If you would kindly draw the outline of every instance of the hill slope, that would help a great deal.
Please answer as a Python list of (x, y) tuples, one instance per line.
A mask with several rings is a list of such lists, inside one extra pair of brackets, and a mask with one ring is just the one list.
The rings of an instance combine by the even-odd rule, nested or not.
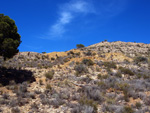
[[(150, 44), (123, 42), (117, 41), (119, 42), (103, 42), (79, 49), (73, 49), (69, 51), (63, 52), (56, 52), (44, 54), (37, 53), (31, 52), (22, 52), (18, 54), (11, 59), (4, 62), (2, 59), (0, 61), (3, 68), (0, 68), (1, 79), (0, 81), (1, 85), (0, 90), (1, 91), (0, 98), (0, 110), (5, 113), (10, 112), (16, 113), (20, 111), (25, 113), (29, 112), (50, 113), (55, 113), (59, 112), (64, 113), (81, 113), (79, 112), (88, 113), (101, 113), (105, 112), (126, 113), (131, 113), (135, 112), (140, 113), (150, 112)], [(13, 79), (9, 77), (15, 75)], [(31, 81), (29, 77), (33, 78)], [(25, 78), (25, 76), (29, 76)]]

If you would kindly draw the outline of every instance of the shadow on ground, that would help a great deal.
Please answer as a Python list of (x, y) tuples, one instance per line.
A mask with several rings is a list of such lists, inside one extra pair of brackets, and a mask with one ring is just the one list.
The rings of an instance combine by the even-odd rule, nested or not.
[(21, 83), (27, 81), (27, 82), (31, 82), (35, 81), (35, 79), (32, 72), (31, 71), (23, 70), (12, 69), (10, 68), (8, 69), (4, 67), (0, 67), (0, 84), (4, 85), (2, 86), (9, 85), (10, 80), (11, 81), (15, 81), (17, 83)]

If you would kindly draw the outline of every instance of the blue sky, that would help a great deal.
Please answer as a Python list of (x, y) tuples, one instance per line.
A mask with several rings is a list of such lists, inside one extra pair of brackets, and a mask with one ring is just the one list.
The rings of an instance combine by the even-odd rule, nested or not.
[(101, 42), (106, 39), (111, 42), (114, 41), (137, 42), (150, 43), (150, 0), (0, 0), (0, 13), (7, 15), (15, 21), (18, 28), (18, 31), (21, 36), (22, 43), (19, 48), (20, 52), (26, 51), (43, 52), (64, 51), (76, 48), (76, 44), (83, 44), (86, 46)]

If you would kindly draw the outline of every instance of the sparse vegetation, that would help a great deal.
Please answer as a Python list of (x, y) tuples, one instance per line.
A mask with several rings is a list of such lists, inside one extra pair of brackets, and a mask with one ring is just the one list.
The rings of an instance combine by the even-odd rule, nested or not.
[[(137, 112), (142, 113), (149, 112), (150, 100), (149, 92), (150, 90), (150, 85), (149, 81), (150, 77), (149, 62), (146, 60), (139, 60), (137, 64), (134, 56), (141, 56), (148, 59), (148, 56), (146, 50), (148, 50), (146, 45), (141, 49), (146, 53), (135, 53), (133, 50), (135, 47), (139, 47), (136, 51), (142, 47), (140, 44), (137, 46), (136, 43), (128, 45), (128, 43), (114, 42), (100, 43), (95, 46), (91, 46), (79, 49), (75, 49), (68, 51), (60, 53), (56, 52), (45, 54), (36, 53), (32, 52), (23, 52), (19, 53), (11, 59), (4, 61), (0, 56), (0, 62), (8, 68), (0, 68), (0, 85), (1, 83), (0, 92), (0, 112), (16, 112), (24, 110), (24, 112), (35, 112), (39, 113), (48, 112), (54, 112), (89, 113), (102, 113), (100, 112), (109, 113), (111, 112), (116, 113), (130, 113)], [(128, 52), (123, 48), (127, 47)], [(131, 45), (132, 51), (129, 50)], [(24, 68), (24, 71), (21, 69)]]

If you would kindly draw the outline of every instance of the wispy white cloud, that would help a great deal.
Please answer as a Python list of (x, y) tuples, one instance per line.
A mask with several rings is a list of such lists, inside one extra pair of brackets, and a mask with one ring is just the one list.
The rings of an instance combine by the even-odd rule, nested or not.
[(94, 13), (94, 7), (92, 3), (87, 0), (73, 0), (75, 1), (71, 1), (71, 2), (66, 4), (62, 7), (64, 11), (65, 10), (70, 11), (70, 12), (83, 13)]
[(69, 12), (62, 12), (61, 15), (61, 17), (59, 21), (61, 24), (66, 24), (70, 22), (72, 18), (72, 14)]
[(68, 3), (64, 4), (62, 4), (59, 6), (62, 8), (59, 8), (60, 12), (59, 10), (59, 15), (58, 19), (55, 24), (50, 27), (50, 31), (49, 33), (50, 37), (56, 38), (59, 37), (59, 38), (63, 36), (63, 35), (67, 30), (66, 25), (72, 22), (74, 18), (75, 19), (78, 16), (82, 14), (86, 14), (84, 15), (91, 13), (95, 13), (95, 11), (93, 5), (86, 0), (87, 1), (83, 0), (73, 0)]
[(69, 12), (61, 12), (60, 16), (58, 20), (55, 24), (51, 26), (50, 31), (50, 35), (53, 37), (57, 37), (55, 36), (60, 37), (61, 37), (64, 32), (65, 34), (66, 29), (65, 31), (65, 25), (71, 22), (71, 21), (73, 17), (71, 13)]
[[(94, 14), (96, 15), (93, 22), (94, 24), (92, 24), (94, 27), (97, 26), (97, 22), (101, 22), (98, 20), (101, 19), (102, 21), (101, 20), (102, 25), (105, 21), (103, 23), (103, 20), (107, 20), (108, 20), (113, 17), (117, 15), (125, 9), (125, 5), (127, 0), (70, 0), (68, 3), (60, 4), (58, 8), (58, 15), (56, 22), (52, 25), (50, 27), (48, 33), (47, 33), (43, 36), (42, 36), (39, 38), (45, 39), (49, 39), (53, 40), (62, 39), (62, 38), (66, 33), (70, 31), (70, 29), (68, 29), (68, 25), (69, 25), (77, 18), (81, 16), (84, 17), (89, 14)], [(84, 22), (89, 20), (87, 19), (87, 17)], [(94, 22), (95, 20), (95, 23)]]

